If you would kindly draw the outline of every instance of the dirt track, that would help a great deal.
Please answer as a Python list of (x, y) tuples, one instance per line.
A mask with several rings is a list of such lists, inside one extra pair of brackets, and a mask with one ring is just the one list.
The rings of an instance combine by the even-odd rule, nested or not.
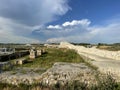
[[(119, 61), (120, 58), (117, 59), (119, 60), (116, 60), (110, 57), (111, 58), (109, 58), (105, 56), (100, 55), (104, 53), (101, 53), (97, 54), (97, 52), (102, 52), (104, 51), (93, 48), (87, 48), (79, 46), (75, 46), (71, 44), (67, 43), (63, 43), (59, 46), (62, 47), (66, 47), (67, 48), (76, 50), (78, 53), (78, 54), (82, 55), (86, 57), (86, 60), (90, 60), (90, 61), (93, 65), (97, 66), (100, 71), (105, 73), (108, 72), (113, 73), (115, 75), (120, 76), (120, 59)], [(96, 52), (91, 52), (92, 50), (96, 50)], [(109, 53), (111, 52), (109, 51), (105, 51)], [(118, 52), (116, 53), (119, 55), (120, 55)], [(115, 53), (117, 52), (112, 52)]]
[[(119, 60), (109, 59), (109, 58), (105, 58), (105, 57), (97, 56), (97, 55), (88, 54), (88, 53), (82, 53), (83, 52), (79, 53), (80, 55), (82, 55), (86, 57), (86, 60), (90, 60), (91, 63), (99, 68), (100, 71), (102, 72), (110, 72), (114, 74), (120, 75), (120, 61)], [(91, 61), (90, 59), (92, 59)], [(89, 59), (89, 58), (91, 58)]]

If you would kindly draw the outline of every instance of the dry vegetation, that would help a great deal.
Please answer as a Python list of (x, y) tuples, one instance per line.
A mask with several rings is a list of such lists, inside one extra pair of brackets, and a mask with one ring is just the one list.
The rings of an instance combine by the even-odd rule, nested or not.
[(74, 50), (62, 49), (58, 49), (54, 48), (50, 49), (50, 48), (46, 50), (46, 53), (39, 57), (35, 59), (31, 62), (27, 63), (23, 65), (22, 66), (22, 67), (26, 67), (39, 68), (44, 68), (48, 69), (48, 68), (52, 67), (52, 65), (56, 62), (64, 62), (77, 63), (84, 62), (84, 61)]
[(117, 44), (109, 44), (111, 45), (103, 44), (99, 44), (97, 47), (97, 48), (106, 50), (113, 51), (119, 51), (120, 49), (120, 44), (119, 43)]

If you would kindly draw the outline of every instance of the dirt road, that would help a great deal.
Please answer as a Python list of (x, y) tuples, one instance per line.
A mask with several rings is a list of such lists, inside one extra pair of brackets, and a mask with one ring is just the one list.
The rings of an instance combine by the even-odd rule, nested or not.
[(107, 73), (108, 72), (115, 74), (120, 75), (120, 61), (118, 60), (116, 60), (108, 58), (103, 57), (96, 55), (91, 54), (83, 52), (82, 52), (78, 54), (82, 55), (86, 57), (86, 60), (90, 60), (90, 61), (93, 65), (97, 66), (100, 71), (103, 72)]
[[(113, 53), (117, 53), (118, 57), (117, 59), (119, 60), (117, 60), (112, 58), (113, 57), (107, 58), (109, 57), (105, 56), (106, 54), (109, 54), (111, 55), (111, 52), (110, 51), (105, 51), (99, 50), (95, 48), (87, 48), (79, 46), (76, 46), (69, 43), (63, 43), (59, 45), (62, 47), (66, 47), (70, 49), (73, 49), (79, 53), (77, 54), (79, 54), (85, 57), (85, 59), (90, 61), (94, 66), (98, 67), (98, 71), (99, 70), (104, 73), (105, 73), (109, 72), (114, 74), (115, 75), (120, 76), (120, 57), (119, 59), (120, 53), (118, 52), (112, 52)], [(104, 52), (106, 53), (102, 53), (103, 52)], [(103, 54), (104, 54), (105, 54), (104, 56)]]

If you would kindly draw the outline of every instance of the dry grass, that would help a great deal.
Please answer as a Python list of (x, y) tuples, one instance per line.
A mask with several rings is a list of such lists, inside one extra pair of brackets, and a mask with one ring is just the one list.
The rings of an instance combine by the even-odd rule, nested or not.
[(81, 55), (79, 55), (73, 50), (63, 49), (59, 49), (54, 48), (50, 49), (47, 49), (47, 52), (41, 56), (33, 60), (32, 62), (24, 64), (23, 66), (22, 64), (22, 67), (26, 67), (37, 68), (44, 68), (48, 69), (48, 68), (52, 67), (52, 65), (56, 62), (62, 62), (77, 63), (84, 62), (84, 60), (79, 56)]

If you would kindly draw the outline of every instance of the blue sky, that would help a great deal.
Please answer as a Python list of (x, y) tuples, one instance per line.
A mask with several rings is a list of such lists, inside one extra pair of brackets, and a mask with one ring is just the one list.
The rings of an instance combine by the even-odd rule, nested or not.
[(119, 43), (120, 41), (120, 0), (0, 0), (0, 43), (43, 43), (58, 42), (65, 41), (72, 42), (76, 42), (81, 43), (79, 42), (96, 43), (100, 43), (98, 42), (107, 43)]

